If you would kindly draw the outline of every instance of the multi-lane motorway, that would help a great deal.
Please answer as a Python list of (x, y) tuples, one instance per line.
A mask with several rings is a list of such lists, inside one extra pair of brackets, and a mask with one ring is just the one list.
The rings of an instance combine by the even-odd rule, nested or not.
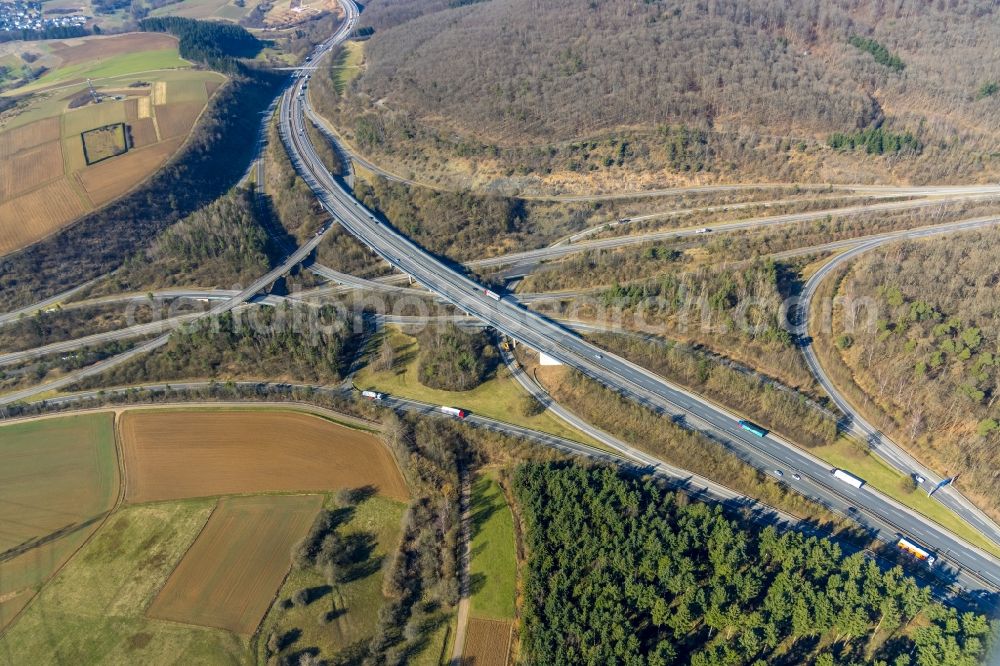
[[(850, 420), (849, 429), (871, 447), (872, 452), (895, 468), (924, 478), (923, 490), (930, 491), (942, 481), (942, 477), (922, 464), (864, 418), (830, 378), (815, 352), (810, 333), (810, 313), (814, 298), (820, 285), (834, 270), (864, 253), (874, 250), (895, 239), (895, 235), (872, 238), (833, 258), (812, 275), (804, 286), (800, 300), (796, 332), (803, 343), (802, 350), (811, 372), (834, 403)], [(1000, 540), (1000, 527), (953, 487), (948, 484), (936, 491), (935, 498), (994, 542)], [(911, 239), (928, 238), (941, 234), (987, 228), (1000, 224), (1000, 217), (992, 216), (910, 232), (906, 237)]]
[[(770, 473), (784, 472), (783, 481), (799, 492), (865, 525), (886, 542), (893, 542), (901, 532), (938, 551), (941, 572), (950, 568), (964, 586), (1000, 588), (1000, 562), (881, 494), (866, 488), (858, 490), (843, 485), (831, 476), (829, 467), (800, 449), (772, 435), (757, 439), (740, 428), (735, 415), (621, 358), (593, 346), (566, 329), (524, 307), (511, 297), (496, 298), (484, 292), (483, 288), (430, 255), (364, 208), (347, 190), (326, 171), (305, 133), (302, 80), (298, 78), (282, 98), (279, 108), (281, 134), (297, 170), (334, 218), (396, 268), (418, 280), (423, 286), (470, 315), (537, 350), (542, 351), (631, 398), (719, 441), (751, 464)], [(210, 309), (204, 316), (223, 314), (242, 304), (308, 256), (329, 230), (329, 225), (269, 273)], [(2, 405), (42, 392), (65, 386), (165, 344), (168, 336), (162, 335), (126, 353), (41, 386), (0, 397)], [(969, 197), (996, 194), (996, 188), (890, 188), (892, 192), (915, 196), (950, 195)], [(317, 58), (345, 38), (353, 28), (358, 13), (352, 2), (346, 1), (347, 18), (336, 35), (322, 45), (313, 56)], [(654, 468), (663, 463), (634, 451), (630, 457)], [(702, 189), (716, 191), (738, 187), (721, 186)], [(873, 192), (886, 192), (885, 188), (869, 188)]]
[[(44, 393), (74, 384), (85, 378), (97, 375), (122, 364), (138, 356), (152, 351), (166, 344), (171, 336), (168, 331), (125, 352), (76, 371), (71, 372), (51, 381), (0, 396), (0, 405), (11, 404)], [(333, 225), (327, 223), (310, 239), (292, 252), (276, 267), (228, 299), (213, 306), (200, 316), (205, 318), (216, 317), (232, 310), (249, 300), (299, 264), (306, 260), (323, 240)], [(322, 52), (328, 51), (348, 37), (353, 30), (357, 19), (357, 9), (353, 2), (345, 2), (345, 7), (349, 7), (346, 18), (335, 34), (318, 48)], [(295, 82), (296, 91), (301, 85), (301, 79)]]
[(938, 551), (942, 565), (959, 567), (966, 583), (977, 577), (985, 585), (1000, 588), (1000, 564), (992, 557), (890, 499), (867, 488), (853, 489), (832, 478), (829, 466), (791, 444), (771, 435), (759, 439), (743, 431), (734, 415), (613, 354), (595, 347), (566, 329), (525, 308), (508, 296), (498, 300), (486, 293), (482, 287), (441, 262), (372, 214), (326, 171), (304, 131), (304, 109), (300, 83), (286, 93), (280, 106), (280, 129), (294, 165), (325, 208), (335, 219), (383, 258), (453, 305), (534, 349), (539, 350), (609, 386), (628, 397), (685, 422), (689, 426), (719, 440), (749, 462), (763, 470), (798, 473), (800, 480), (785, 476), (783, 480), (798, 491), (864, 523), (889, 543), (902, 532)]

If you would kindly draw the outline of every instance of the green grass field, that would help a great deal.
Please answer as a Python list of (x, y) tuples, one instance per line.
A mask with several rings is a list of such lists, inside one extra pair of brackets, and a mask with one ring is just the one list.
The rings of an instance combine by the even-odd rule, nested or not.
[(350, 83), (360, 75), (364, 52), (364, 42), (348, 41), (344, 45), (334, 66), (334, 79), (336, 92), (342, 95)]
[(236, 21), (246, 16), (259, 4), (259, 0), (247, 0), (244, 7), (238, 7), (229, 0), (181, 0), (183, 1), (158, 7), (151, 12), (150, 16), (178, 16), (197, 19), (211, 19), (216, 18), (227, 19)]
[[(6, 121), (1, 131), (18, 127), (46, 118), (82, 111), (95, 107), (89, 107), (68, 111), (66, 98), (87, 88), (87, 84), (83, 82), (59, 88), (57, 91), (37, 93), (31, 97), (27, 105)], [(94, 82), (98, 90), (127, 85), (140, 78), (144, 81), (151, 83), (158, 81), (168, 81), (168, 92), (172, 82), (176, 82), (184, 86), (202, 85), (201, 99), (205, 99), (204, 86), (205, 81), (224, 81), (225, 77), (215, 72), (202, 70), (183, 69), (144, 73), (141, 77), (134, 73), (128, 73)], [(111, 106), (122, 104), (113, 100), (102, 103)], [(25, 90), (19, 87), (18, 92)]]
[(391, 333), (397, 361), (396, 366), (389, 371), (374, 372), (369, 365), (357, 373), (354, 382), (359, 389), (374, 389), (391, 394), (439, 405), (449, 405), (466, 409), (474, 413), (545, 432), (603, 449), (601, 444), (572, 428), (549, 412), (527, 417), (520, 412), (519, 404), (525, 392), (508, 374), (506, 367), (499, 367), (495, 376), (470, 391), (455, 392), (428, 388), (419, 382), (417, 368), (417, 358), (418, 344), (416, 339), (393, 328)]
[(169, 48), (124, 54), (102, 59), (96, 59), (74, 65), (57, 68), (45, 74), (29, 85), (17, 89), (17, 95), (31, 92), (80, 79), (101, 79), (129, 75), (161, 69), (189, 68), (192, 64), (180, 57), (176, 48)]
[(121, 509), (42, 591), (36, 600), (0, 641), (0, 653), (11, 664), (90, 664), (232, 664), (249, 662), (249, 645), (229, 632), (148, 619), (143, 613), (207, 520), (215, 503), (213, 499), (129, 506)]
[(970, 543), (1000, 557), (1000, 548), (987, 539), (935, 499), (927, 496), (926, 490), (909, 491), (907, 477), (898, 471), (888, 466), (877, 458), (860, 449), (851, 441), (841, 438), (830, 445), (809, 449), (811, 453), (837, 468), (841, 468), (865, 480), (866, 484), (938, 523)]
[[(326, 590), (327, 582), (322, 575), (312, 570), (293, 568), (277, 596), (279, 603), (273, 605), (262, 624), (258, 634), (263, 638), (257, 644), (259, 662), (264, 664), (267, 640), (271, 633), (282, 635), (294, 629), (301, 631), (299, 638), (287, 650), (291, 652), (311, 647), (319, 648), (321, 657), (328, 659), (347, 647), (370, 640), (377, 624), (379, 610), (385, 601), (382, 593), (383, 569), (377, 569), (358, 579), (335, 584), (332, 589)], [(350, 533), (363, 532), (374, 534), (377, 545), (372, 555), (374, 562), (386, 565), (399, 545), (402, 519), (406, 506), (402, 503), (374, 495), (358, 505), (349, 521), (337, 530), (343, 537)], [(306, 588), (324, 589), (323, 595), (305, 606), (282, 607), (281, 601), (291, 598), (297, 591)], [(333, 617), (329, 624), (321, 624), (320, 619), (329, 612)], [(326, 500), (327, 509), (336, 507), (336, 503), (331, 497)]]
[(0, 551), (5, 555), (0, 561), (0, 628), (32, 598), (38, 587), (64, 563), (96, 529), (117, 500), (119, 486), (112, 413), (95, 414), (37, 420), (0, 427)]
[(500, 487), (491, 476), (484, 474), (475, 480), (472, 489), (471, 513), (472, 519), (472, 556), (470, 564), (471, 600), (471, 615), (496, 619), (515, 619), (516, 577), (516, 559), (513, 517)]
[(77, 109), (70, 110), (62, 115), (62, 135), (64, 139), (79, 142), (81, 133), (95, 128), (117, 123), (124, 123), (126, 119), (124, 101), (111, 101), (96, 105), (90, 105)]

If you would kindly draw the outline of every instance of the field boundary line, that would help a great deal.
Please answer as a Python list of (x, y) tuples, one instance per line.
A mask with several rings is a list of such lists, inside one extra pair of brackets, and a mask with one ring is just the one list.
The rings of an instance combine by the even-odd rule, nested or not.
[[(260, 648), (259, 643), (261, 632), (268, 617), (280, 597), (288, 578), (291, 574), (295, 564), (290, 558), (288, 567), (283, 576), (254, 631), (248, 638), (248, 645), (252, 657), (256, 657)], [(326, 501), (333, 495), (330, 491), (318, 493), (300, 493), (303, 494), (317, 494), (322, 496), (323, 500), (319, 509), (313, 519), (313, 525), (318, 516), (325, 508)]]
[[(40, 583), (38, 590), (28, 601), (10, 620), (4, 627), (0, 627), (0, 638), (3, 638), (6, 634), (32, 605), (45, 589), (66, 566), (70, 564), (84, 547), (89, 544), (104, 527), (112, 515), (119, 509), (123, 498), (124, 484), (123, 471), (119, 467), (119, 489), (115, 504), (107, 511), (97, 526), (66, 559), (63, 563), (52, 572), (50, 576)], [(113, 444), (116, 454), (116, 466), (124, 464), (124, 460), (118, 460), (119, 449), (117, 441), (116, 415), (112, 411), (112, 430)]]
[[(229, 85), (233, 79), (226, 77), (222, 83), (207, 100), (204, 107), (195, 119), (194, 122), (177, 148), (161, 165), (127, 190), (114, 197), (114, 198), (99, 205), (89, 202), (90, 209), (80, 216), (28, 244), (13, 250), (10, 254), (17, 253), (44, 241), (78, 224), (91, 214), (100, 211), (127, 196), (132, 194), (145, 185), (158, 174), (173, 163), (189, 144), (200, 121), (212, 100), (224, 86)], [(59, 141), (63, 141), (62, 135), (63, 127), (61, 119), (60, 130), (61, 136)], [(178, 71), (176, 70), (150, 70), (150, 72), (165, 71)], [(128, 74), (118, 78), (127, 78), (135, 74)], [(64, 174), (66, 168), (64, 152)], [(138, 72), (137, 74), (150, 73), (148, 72)], [(156, 125), (154, 112), (154, 125)], [(158, 140), (158, 144), (163, 142)]]
[[(150, 595), (148, 605), (142, 609), (142, 617), (148, 619), (153, 619), (157, 621), (161, 621), (172, 622), (179, 625), (185, 626), (202, 627), (202, 625), (191, 624), (181, 622), (167, 618), (152, 617), (148, 615), (149, 607), (153, 605), (165, 586), (176, 571), (176, 569), (188, 554), (193, 545), (202, 535), (206, 527), (218, 508), (218, 506), (223, 497), (215, 497), (211, 510), (197, 533), (171, 568), (170, 572), (164, 579), (161, 585), (157, 587), (155, 594)], [(131, 506), (138, 506), (138, 503)]]
[[(383, 423), (311, 404), (297, 401), (281, 402), (277, 401), (235, 400), (217, 401), (209, 400), (157, 403), (149, 402), (142, 402), (123, 405), (110, 404), (98, 407), (72, 408), (56, 412), (12, 417), (0, 419), (0, 429), (6, 424), (15, 424), (82, 414), (121, 411), (154, 411), (160, 409), (186, 409), (208, 411), (212, 409), (251, 410), (277, 410), (308, 414), (351, 429), (367, 431), (376, 434), (383, 432)], [(72, 393), (58, 397), (73, 397)]]

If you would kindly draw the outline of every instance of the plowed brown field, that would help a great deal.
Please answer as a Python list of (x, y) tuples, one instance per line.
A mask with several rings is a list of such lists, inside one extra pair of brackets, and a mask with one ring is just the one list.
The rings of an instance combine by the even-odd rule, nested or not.
[(4, 222), (0, 227), (0, 255), (30, 244), (46, 236), (86, 212), (80, 198), (73, 189), (66, 178), (62, 178), (6, 203), (0, 204), (0, 221)]
[(467, 635), (462, 658), (463, 666), (506, 666), (510, 647), (512, 623), (507, 620), (498, 620), (478, 618), (470, 618), (468, 622)]
[(70, 40), (65, 41), (55, 46), (52, 53), (62, 59), (62, 66), (68, 66), (89, 61), (98, 58), (103, 58), (140, 51), (173, 48), (178, 44), (177, 38), (163, 33), (147, 32), (137, 32), (105, 37), (90, 37), (86, 39)]
[(373, 435), (341, 426), (311, 415), (288, 411), (251, 410), (239, 411), (152, 410), (126, 412), (121, 419), (122, 442), (127, 473), (126, 500), (139, 502), (230, 494), (276, 491), (320, 491), (374, 485), (382, 495), (404, 501), (408, 496), (404, 481), (388, 449)]
[(205, 527), (173, 572), (147, 612), (150, 617), (220, 628), (242, 634), (252, 634), (261, 621), (290, 566), (292, 546), (307, 533), (323, 501), (322, 495), (223, 498), (220, 502)]
[(177, 138), (125, 154), (91, 166), (79, 173), (80, 179), (94, 205), (98, 206), (123, 194), (140, 183), (176, 151), (183, 139)]
[(60, 139), (60, 119), (56, 117), (41, 120), (0, 133), (0, 160), (5, 160), (23, 150), (45, 143)]
[(63, 172), (63, 162), (60, 141), (53, 141), (20, 152), (14, 156), (0, 161), (0, 202), (6, 201), (21, 193), (29, 190), (54, 178), (61, 177)]
[(131, 121), (128, 124), (129, 131), (132, 141), (132, 148), (142, 148), (156, 143), (157, 137), (154, 122), (151, 118), (144, 118)]
[(188, 134), (205, 105), (201, 102), (185, 102), (175, 104), (171, 103), (161, 106), (156, 106), (155, 113), (161, 136), (165, 139)]

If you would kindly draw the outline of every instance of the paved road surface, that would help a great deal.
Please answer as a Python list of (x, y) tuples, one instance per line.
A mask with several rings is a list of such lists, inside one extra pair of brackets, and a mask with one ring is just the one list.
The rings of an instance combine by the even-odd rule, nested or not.
[[(890, 438), (866, 420), (827, 374), (815, 352), (809, 328), (811, 304), (820, 285), (835, 269), (867, 252), (883, 246), (887, 243), (898, 240), (899, 236), (884, 236), (871, 239), (833, 258), (809, 279), (803, 289), (798, 314), (799, 320), (795, 331), (803, 343), (802, 350), (811, 372), (842, 413), (848, 416), (850, 430), (860, 439), (868, 443), (873, 453), (908, 476), (919, 475), (926, 479), (921, 488), (926, 492), (934, 488), (944, 478), (921, 463)], [(946, 486), (933, 494), (936, 499), (993, 541), (1000, 542), (1000, 527), (952, 486)], [(1000, 217), (993, 216), (975, 219), (929, 229), (917, 230), (905, 235), (906, 238), (926, 238), (958, 232), (990, 227), (1000, 224)]]
[[(76, 383), (85, 378), (99, 374), (118, 366), (142, 354), (147, 353), (165, 345), (171, 334), (167, 333), (143, 343), (126, 352), (44, 383), (0, 396), (0, 405), (11, 404), (39, 394), (59, 389)], [(213, 306), (201, 316), (206, 317), (215, 317), (230, 311), (252, 298), (293, 268), (304, 261), (315, 249), (334, 225), (326, 224), (319, 232), (285, 258), (282, 263), (224, 302)], [(325, 53), (348, 37), (351, 33), (357, 20), (357, 11), (352, 2), (346, 2), (345, 7), (349, 6), (347, 17), (338, 30), (330, 39), (317, 47), (313, 57)], [(294, 79), (296, 88), (301, 84), (301, 79)]]
[[(619, 248), (644, 243), (693, 237), (707, 237), (713, 234), (825, 219), (865, 213), (881, 213), (930, 207), (956, 203), (997, 198), (998, 194), (911, 200), (852, 206), (823, 210), (757, 217), (705, 227), (691, 227), (586, 241), (568, 245), (563, 244), (467, 262), (468, 266), (474, 268), (492, 267), (513, 264), (533, 264), (541, 261), (554, 259), (581, 252)], [(703, 229), (711, 229), (706, 234)]]
[(828, 466), (797, 447), (772, 435), (758, 438), (742, 430), (735, 415), (696, 396), (615, 355), (602, 351), (565, 329), (528, 310), (509, 297), (499, 301), (484, 293), (483, 288), (444, 264), (377, 219), (326, 172), (303, 130), (304, 111), (295, 87), (285, 95), (280, 106), (280, 128), (295, 167), (323, 205), (347, 229), (393, 265), (463, 311), (481, 319), (503, 333), (549, 355), (615, 389), (623, 395), (719, 440), (742, 458), (759, 469), (772, 472), (776, 469), (799, 472), (801, 481), (785, 477), (787, 485), (845, 515), (852, 515), (887, 541), (895, 541), (897, 533), (903, 533), (939, 552), (940, 571), (951, 565), (963, 569), (956, 574), (968, 581), (968, 576), (980, 577), (984, 585), (1000, 587), (1000, 562), (896, 502), (868, 488), (858, 490), (844, 486), (834, 479)]
[[(559, 451), (568, 455), (585, 457), (595, 461), (620, 466), (630, 473), (652, 474), (666, 481), (671, 487), (682, 490), (694, 498), (721, 504), (732, 510), (739, 510), (761, 524), (780, 525), (793, 525), (810, 533), (822, 534), (807, 525), (801, 525), (795, 518), (717, 484), (688, 473), (658, 462), (655, 468), (637, 464), (628, 457), (602, 451), (571, 440), (471, 413), (463, 422), (472, 426), (527, 440)], [(182, 382), (167, 384), (150, 384), (80, 392), (48, 399), (46, 404), (70, 406), (83, 400), (95, 398), (101, 393), (128, 393), (144, 389), (161, 392), (166, 390), (189, 391), (205, 389), (213, 382)], [(413, 413), (432, 418), (453, 418), (442, 413), (437, 406), (388, 395), (383, 404), (397, 411)], [(285, 390), (306, 389), (335, 394), (348, 395), (353, 390), (346, 386), (325, 386), (306, 384), (275, 384), (255, 382), (236, 382), (237, 385), (253, 388), (279, 387)], [(286, 406), (332, 416), (342, 420), (351, 418), (308, 403), (242, 401), (220, 400), (218, 404), (262, 404), (272, 406)], [(617, 440), (600, 430), (585, 424), (587, 432), (606, 445), (613, 446)], [(936, 597), (941, 600), (958, 601), (946, 585), (937, 585)], [(357, 423), (363, 427), (378, 428), (379, 423)], [(843, 543), (846, 552), (854, 552), (854, 545)], [(191, 405), (183, 402), (176, 405), (180, 407)], [(967, 585), (974, 586), (974, 580), (968, 580)]]

